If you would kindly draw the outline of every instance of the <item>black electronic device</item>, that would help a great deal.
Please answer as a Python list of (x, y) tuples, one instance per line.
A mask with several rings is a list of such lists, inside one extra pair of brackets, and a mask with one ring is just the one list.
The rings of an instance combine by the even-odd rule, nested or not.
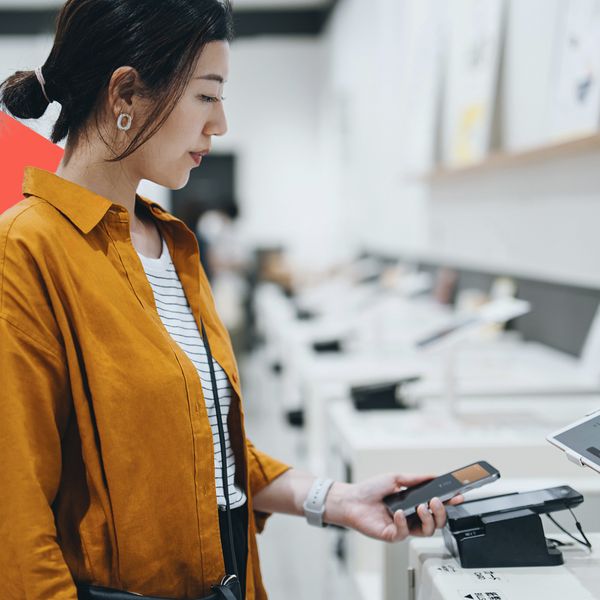
[(479, 461), (456, 470), (393, 494), (384, 497), (383, 501), (392, 515), (398, 510), (402, 510), (407, 518), (415, 514), (418, 506), (423, 503), (427, 504), (434, 496), (444, 502), (459, 494), (497, 480), (500, 476), (499, 471), (485, 461)]
[(550, 566), (563, 564), (562, 552), (546, 541), (540, 515), (571, 508), (583, 503), (583, 496), (568, 485), (534, 491), (501, 495), (464, 502), (458, 506), (447, 506), (447, 523), (443, 533), (446, 546), (453, 555), (457, 557), (464, 568), (493, 568), (527, 566)]
[(350, 395), (354, 405), (357, 410), (372, 410), (401, 409), (412, 408), (405, 403), (402, 391), (402, 385), (419, 381), (420, 376), (413, 376), (390, 382), (380, 382), (366, 385), (354, 386), (350, 388)]
[(343, 344), (343, 340), (339, 339), (331, 339), (329, 340), (323, 340), (316, 342), (312, 343), (313, 350), (317, 353), (340, 353), (344, 351)]
[(307, 321), (316, 319), (318, 315), (316, 312), (307, 309), (296, 307), (296, 316), (298, 320), (303, 321)]

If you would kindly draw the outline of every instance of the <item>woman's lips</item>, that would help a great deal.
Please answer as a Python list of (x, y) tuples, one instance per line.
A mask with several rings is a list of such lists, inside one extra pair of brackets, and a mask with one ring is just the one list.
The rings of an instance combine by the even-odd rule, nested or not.
[(198, 153), (191, 153), (192, 152), (189, 153), (196, 165), (196, 166), (200, 165), (200, 164), (202, 160), (202, 154)]

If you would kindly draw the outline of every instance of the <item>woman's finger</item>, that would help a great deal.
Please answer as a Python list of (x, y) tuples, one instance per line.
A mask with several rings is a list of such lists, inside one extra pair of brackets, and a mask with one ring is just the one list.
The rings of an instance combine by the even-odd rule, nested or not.
[(453, 505), (457, 505), (463, 502), (464, 502), (464, 496), (461, 494), (459, 494), (451, 499), (448, 503), (448, 504)]
[(435, 529), (440, 529), (444, 527), (446, 522), (446, 512), (444, 507), (442, 503), (439, 498), (433, 498), (429, 504), (435, 525)]
[(394, 541), (404, 540), (409, 534), (409, 530), (406, 518), (402, 510), (397, 510), (394, 514), (393, 520), (395, 525), (396, 525), (397, 533)]
[(427, 536), (432, 536), (435, 530), (435, 524), (433, 516), (430, 512), (426, 504), (420, 504), (417, 509), (417, 513), (421, 521), (422, 535)]

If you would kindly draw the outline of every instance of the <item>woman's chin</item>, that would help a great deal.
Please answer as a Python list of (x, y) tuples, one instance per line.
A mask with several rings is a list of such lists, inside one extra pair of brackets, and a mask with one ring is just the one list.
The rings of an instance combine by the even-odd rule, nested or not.
[(180, 172), (177, 177), (174, 177), (172, 173), (167, 176), (162, 177), (152, 180), (157, 184), (174, 191), (179, 190), (185, 187), (189, 181), (190, 172), (189, 170), (185, 172)]

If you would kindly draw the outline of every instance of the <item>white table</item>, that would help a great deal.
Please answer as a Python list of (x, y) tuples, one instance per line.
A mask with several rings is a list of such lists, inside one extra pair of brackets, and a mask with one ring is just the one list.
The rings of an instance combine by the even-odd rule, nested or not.
[[(458, 348), (453, 359), (453, 376), (456, 382), (456, 394), (462, 397), (477, 396), (495, 396), (518, 395), (522, 396), (592, 394), (600, 394), (600, 380), (587, 370), (582, 360), (537, 342), (505, 342), (501, 339), (489, 344), (479, 344), (475, 343), (463, 344)], [(412, 386), (411, 393), (417, 398), (438, 398), (444, 395), (447, 383), (439, 377), (430, 377)]]
[[(334, 310), (310, 320), (298, 320), (293, 302), (272, 285), (262, 284), (255, 295), (257, 326), (267, 342), (262, 353), (266, 375), (271, 373), (271, 367), (277, 363), (283, 368), (279, 377), (270, 376), (277, 384), (278, 392), (275, 396), (285, 411), (306, 407), (307, 420), (311, 419), (312, 399), (316, 398), (314, 406), (318, 413), (313, 419), (316, 428), (306, 427), (310, 433), (309, 448), (313, 441), (321, 439), (323, 397), (329, 398), (331, 385), (335, 394), (346, 394), (350, 385), (403, 377), (407, 374), (426, 373), (432, 361), (423, 361), (422, 357), (417, 357), (418, 371), (411, 368), (413, 338), (437, 323), (446, 322), (451, 313), (450, 309), (429, 300), (422, 299), (407, 301), (398, 296), (382, 294), (371, 299), (373, 293), (372, 286), (361, 286), (349, 291), (349, 304), (340, 302), (335, 297)], [(355, 349), (342, 353), (315, 353), (312, 344), (335, 339), (348, 341)], [(311, 452), (312, 456), (323, 456), (321, 447)], [(366, 292), (368, 301), (361, 308), (360, 301)]]
[[(590, 407), (579, 397), (556, 400), (527, 400), (495, 399), (465, 401), (460, 405), (471, 412), (460, 421), (454, 421), (431, 405), (429, 409), (411, 414), (399, 411), (356, 412), (346, 401), (329, 405), (327, 424), (328, 474), (336, 478), (344, 478), (350, 473), (354, 482), (385, 472), (442, 473), (480, 459), (487, 460), (503, 474), (501, 480), (472, 493), (470, 497), (539, 489), (566, 484), (583, 493), (586, 500), (577, 512), (585, 528), (590, 531), (600, 531), (600, 477), (587, 469), (577, 468), (545, 440), (545, 435), (579, 414), (584, 414)], [(378, 585), (370, 589), (381, 589), (380, 596), (364, 595), (365, 600), (377, 597), (386, 600), (397, 598), (406, 587), (406, 568), (408, 561), (407, 544), (382, 544), (353, 532), (342, 533), (346, 550), (346, 569), (358, 589), (365, 587), (362, 582), (378, 580)], [(599, 403), (599, 398), (589, 400), (593, 405)]]
[(455, 387), (454, 394), (449, 394), (445, 358), (441, 353), (421, 354), (399, 349), (386, 349), (319, 355), (300, 345), (289, 344), (286, 364), (288, 388), (284, 395), (291, 396), (294, 389), (301, 390), (305, 415), (307, 446), (311, 468), (316, 472), (322, 472), (325, 447), (325, 414), (328, 406), (334, 399), (349, 398), (351, 386), (390, 381), (396, 381), (415, 376), (423, 377), (417, 384), (407, 384), (403, 391), (409, 403), (416, 404), (432, 401), (446, 404), (450, 408), (466, 399), (487, 401), (491, 398), (501, 399), (517, 395), (528, 400), (549, 398), (554, 406), (561, 399), (581, 394), (584, 405), (590, 406), (596, 398), (600, 407), (600, 390), (585, 377), (575, 359), (540, 344), (522, 343), (508, 336), (489, 342), (470, 342), (461, 346), (456, 357)]
[[(532, 567), (487, 569), (463, 569), (455, 558), (447, 551), (441, 538), (415, 539), (410, 542), (410, 570), (414, 584), (408, 595), (413, 600), (600, 600), (600, 533), (588, 536), (593, 546), (592, 555), (580, 545), (570, 546), (563, 550), (565, 565), (553, 567)], [(570, 541), (566, 536), (556, 536), (565, 541)], [(401, 595), (396, 600), (405, 600)]]

